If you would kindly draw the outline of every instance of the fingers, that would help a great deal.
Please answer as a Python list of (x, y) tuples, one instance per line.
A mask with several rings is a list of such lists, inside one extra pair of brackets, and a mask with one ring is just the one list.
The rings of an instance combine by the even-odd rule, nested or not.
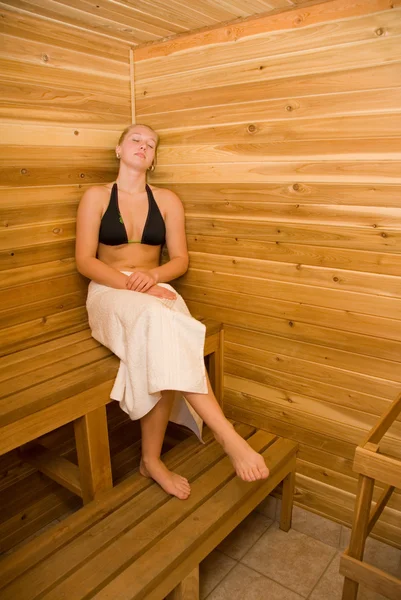
[(156, 281), (155, 277), (151, 273), (142, 271), (138, 271), (132, 273), (128, 278), (126, 284), (126, 288), (132, 291), (142, 292), (142, 293), (146, 291), (155, 285)]

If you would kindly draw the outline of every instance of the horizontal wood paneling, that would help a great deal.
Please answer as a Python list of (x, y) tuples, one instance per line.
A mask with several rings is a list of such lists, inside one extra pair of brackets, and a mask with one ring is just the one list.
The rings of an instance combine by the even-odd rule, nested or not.
[[(159, 129), (162, 141), (153, 182), (173, 189), (184, 201), (191, 269), (176, 284), (193, 314), (218, 317), (226, 325), (225, 406), (229, 416), (265, 427), (300, 442), (296, 500), (301, 505), (345, 523), (351, 520), (356, 480), (350, 469), (355, 447), (400, 390), (401, 310), (401, 214), (400, 210), (401, 66), (401, 5), (369, 3), (331, 3), (297, 14), (299, 26), (286, 14), (185, 37), (135, 50), (136, 118)], [(401, 504), (398, 496), (377, 527), (378, 536), (399, 544), (401, 531), (397, 525)], [(401, 454), (401, 420), (385, 443), (386, 450)]]
[(114, 180), (118, 167), (114, 149), (122, 128), (131, 122), (131, 102), (129, 44), (107, 38), (92, 31), (88, 34), (58, 20), (35, 17), (35, 3), (20, 2), (6, 8), (1, 4), (0, 13), (3, 18), (2, 48), (0, 52), (2, 97), (0, 104), (3, 136), (0, 145), (0, 158), (2, 166), (0, 213), (0, 266), (2, 273), (0, 288), (0, 345), (2, 355), (85, 328), (87, 324), (85, 304), (87, 281), (77, 274), (74, 259), (75, 219), (78, 200), (89, 185)]

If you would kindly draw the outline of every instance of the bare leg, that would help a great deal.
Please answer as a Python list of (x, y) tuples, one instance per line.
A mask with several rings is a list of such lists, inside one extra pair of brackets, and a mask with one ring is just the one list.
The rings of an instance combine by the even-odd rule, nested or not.
[(171, 410), (174, 397), (174, 392), (167, 390), (162, 392), (162, 397), (153, 409), (141, 419), (142, 445), (142, 454), (140, 466), (140, 472), (143, 476), (152, 478), (168, 493), (182, 499), (186, 499), (190, 494), (190, 486), (187, 480), (183, 477), (168, 470), (160, 458), (163, 441)]
[(208, 376), (207, 375), (208, 389), (208, 394), (185, 393), (185, 397), (194, 409), (214, 433), (216, 440), (220, 443), (231, 460), (238, 476), (245, 481), (255, 481), (259, 479), (264, 479), (268, 477), (269, 471), (262, 456), (253, 450), (247, 443), (235, 430), (231, 424), (225, 417), (213, 393)]

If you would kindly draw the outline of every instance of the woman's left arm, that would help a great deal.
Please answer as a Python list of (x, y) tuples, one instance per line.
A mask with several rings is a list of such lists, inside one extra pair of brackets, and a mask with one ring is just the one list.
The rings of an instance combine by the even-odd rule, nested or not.
[(188, 270), (189, 260), (185, 229), (185, 217), (183, 204), (179, 197), (173, 192), (169, 190), (164, 190), (167, 206), (165, 215), (166, 235), (166, 244), (170, 260), (165, 264), (150, 270), (156, 277), (158, 282), (168, 282), (181, 276)]

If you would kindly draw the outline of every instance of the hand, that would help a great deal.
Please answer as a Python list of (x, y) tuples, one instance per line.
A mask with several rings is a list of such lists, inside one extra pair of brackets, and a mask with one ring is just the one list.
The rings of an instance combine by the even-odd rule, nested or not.
[(148, 291), (151, 287), (156, 285), (158, 280), (157, 276), (149, 271), (145, 270), (141, 270), (139, 271), (135, 271), (129, 275), (126, 284), (126, 289), (143, 293)]
[(167, 299), (174, 300), (178, 297), (175, 293), (168, 289), (157, 285), (155, 285), (146, 292), (147, 294), (158, 297), (159, 298), (163, 298)]

